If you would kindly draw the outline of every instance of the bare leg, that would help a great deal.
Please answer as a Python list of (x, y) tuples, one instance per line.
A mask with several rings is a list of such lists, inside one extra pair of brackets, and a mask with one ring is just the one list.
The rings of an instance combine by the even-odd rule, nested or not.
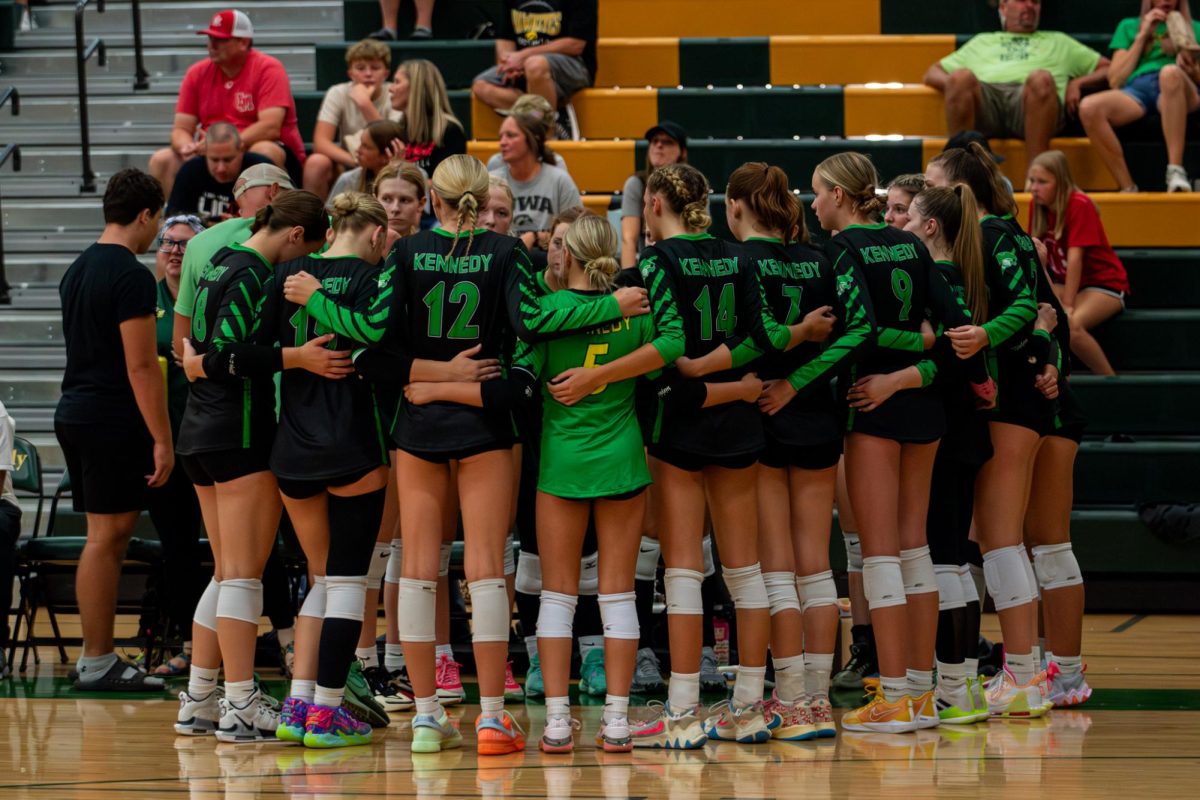
[[(194, 486), (199, 502), (205, 528), (213, 554), (214, 578), (218, 583), (221, 579), (220, 534), (216, 490), (211, 486), (206, 487)], [(214, 669), (220, 666), (221, 654), (219, 642), (216, 631), (193, 622), (192, 629), (192, 663), (202, 668)]]
[[(644, 491), (636, 497), (622, 501), (597, 500), (594, 504), (594, 508), (599, 548), (599, 594), (604, 595), (629, 593), (634, 591), (634, 578), (639, 549), (646, 496)], [(628, 696), (633, 677), (639, 640), (605, 636), (605, 675), (608, 695)], [(577, 556), (574, 563), (580, 563)]]
[[(544, 590), (570, 596), (578, 596), (582, 545), (591, 511), (591, 503), (560, 498), (538, 491), (537, 498), (538, 551), (542, 561), (542, 585)], [(546, 697), (564, 697), (568, 695), (573, 642), (573, 638), (546, 637), (538, 636), (538, 653), (542, 669)]]
[(1200, 96), (1195, 85), (1177, 65), (1172, 64), (1163, 67), (1160, 71), (1160, 94), (1158, 106), (1162, 119), (1162, 126), (1168, 152), (1168, 163), (1174, 165), (1182, 165), (1183, 161), (1188, 114), (1200, 107)]
[[(844, 456), (839, 462), (837, 471), (836, 499), (839, 521), (839, 526), (843, 533), (858, 534), (858, 523), (853, 513), (845, 478)], [(862, 575), (861, 571), (848, 571), (848, 589), (851, 606), (852, 623), (856, 626), (870, 625), (871, 621), (867, 602), (863, 588)]]
[[(652, 457), (650, 463), (654, 480), (655, 517), (659, 522), (659, 538), (666, 567), (692, 570), (702, 573), (704, 569), (702, 545), (705, 517), (704, 477), (701, 473), (682, 470)], [(668, 631), (672, 673), (691, 674), (699, 672), (702, 644), (703, 616), (689, 614), (668, 614)]]
[[(283, 504), (288, 514), (308, 563), (310, 577), (324, 576), (329, 546), (328, 496), (324, 491), (315, 496), (300, 500), (282, 495)], [(316, 681), (320, 638), (324, 619), (298, 615), (295, 624), (295, 659), (293, 667), (293, 679)]]
[(285, 166), (286, 156), (284, 149), (273, 141), (261, 141), (255, 143), (249, 147), (249, 151), (267, 157), (277, 166), (282, 168)]
[(529, 93), (541, 95), (549, 102), (552, 108), (558, 108), (559, 99), (550, 64), (544, 56), (533, 56), (525, 60), (525, 73), (527, 88)]
[(952, 136), (960, 131), (976, 129), (976, 118), (982, 98), (980, 82), (969, 69), (959, 69), (949, 74), (945, 89), (945, 110), (948, 135)]
[(168, 147), (157, 150), (153, 153), (148, 164), (148, 173), (162, 184), (165, 197), (169, 198), (175, 178), (183, 163), (183, 158), (176, 153), (172, 148)]
[(1121, 301), (1113, 296), (1097, 291), (1083, 291), (1076, 295), (1074, 308), (1069, 319), (1071, 334), (1071, 349), (1093, 373), (1100, 375), (1112, 375), (1116, 374), (1100, 345), (1089, 331), (1106, 320), (1121, 313), (1123, 309)]
[(509, 86), (500, 86), (484, 81), (477, 81), (472, 85), (472, 90), (475, 96), (486, 105), (494, 109), (506, 109), (511, 107), (524, 92), (520, 89)]
[[(782, 572), (795, 575), (796, 568), (792, 545), (792, 519), (795, 513), (792, 506), (788, 480), (789, 469), (760, 466), (758, 470), (757, 497), (759, 521), (759, 557), (763, 574)], [(780, 609), (771, 614), (770, 652), (775, 659), (797, 656), (803, 652), (803, 623), (801, 612), (795, 609)]]
[(87, 536), (76, 574), (76, 596), (80, 611), (84, 657), (104, 657), (112, 652), (117, 590), (123, 560), (139, 511), (108, 514), (87, 513)]
[[(1025, 520), (1025, 538), (1028, 546), (1070, 543), (1070, 517), (1073, 498), (1073, 471), (1078, 445), (1069, 439), (1051, 436), (1043, 439), (1035, 460), (1033, 483)], [(1064, 656), (1075, 656), (1081, 653), (1081, 637), (1085, 588), (1081, 584), (1042, 591), (1042, 599), (1047, 651)]]
[(320, 153), (313, 153), (306, 159), (303, 169), (303, 188), (323, 198), (327, 197), (331, 189), (336, 173), (336, 166), (330, 158)]
[[(932, 471), (938, 443), (903, 445), (900, 459), (899, 532), (901, 550), (924, 547), (928, 543), (926, 527)], [(939, 597), (936, 591), (905, 595), (908, 613), (909, 637), (908, 666), (914, 669), (926, 671), (932, 669), (936, 637)]]
[[(792, 541), (796, 555), (797, 573), (803, 576), (818, 574), (830, 569), (829, 556), (830, 516), (834, 500), (838, 471), (835, 466), (825, 470), (805, 470), (794, 468), (789, 470), (791, 505)], [(808, 652), (820, 654), (834, 653), (840, 614), (836, 605), (812, 607), (803, 614), (804, 648)], [(866, 609), (865, 596), (862, 603), (867, 625), (870, 618)], [(858, 573), (860, 587), (862, 576)]]
[(421, 27), (432, 30), (433, 18), (433, 12), (435, 4), (435, 0), (414, 0), (416, 11), (415, 27)]
[(1049, 148), (1051, 138), (1057, 131), (1060, 106), (1055, 82), (1051, 73), (1044, 70), (1034, 70), (1025, 81), (1023, 96), (1025, 127), (1026, 156), (1030, 160)]
[(380, 0), (380, 6), (382, 23), (385, 28), (389, 28), (394, 31), (397, 29), (400, 4), (400, 0)]
[(1090, 140), (1121, 189), (1129, 189), (1135, 185), (1128, 168), (1121, 143), (1114, 129), (1128, 125), (1144, 116), (1146, 112), (1138, 101), (1119, 90), (1110, 90), (1087, 96), (1080, 104), (1080, 119)]

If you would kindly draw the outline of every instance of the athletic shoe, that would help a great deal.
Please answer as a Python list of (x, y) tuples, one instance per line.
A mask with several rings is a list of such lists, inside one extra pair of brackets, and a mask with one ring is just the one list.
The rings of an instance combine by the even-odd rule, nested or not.
[(443, 710), (437, 717), (430, 715), (416, 715), (411, 722), (413, 734), (411, 748), (412, 753), (434, 753), (449, 749), (460, 747), (463, 741), (459, 730)]
[(341, 705), (335, 709), (311, 704), (306, 717), (303, 744), (310, 748), (335, 748), (370, 744), (373, 734), (371, 726), (356, 719)]
[(1040, 706), (1044, 711), (1048, 711), (1053, 708), (1053, 703), (1049, 696), (1049, 683), (1046, 671), (1039, 671), (1029, 685), (1037, 688), (1040, 700)]
[(555, 137), (561, 141), (579, 141), (581, 137), (577, 114), (571, 103), (566, 103), (562, 109), (558, 112), (555, 127)]
[(851, 657), (843, 669), (832, 676), (831, 684), (834, 688), (843, 689), (860, 689), (864, 687), (863, 678), (878, 675), (878, 664), (874, 648), (868, 643), (852, 643), (850, 647)]
[(436, 669), (436, 676), (437, 698), (442, 705), (453, 705), (465, 701), (466, 694), (460, 676), (460, 665), (449, 656), (443, 654), (437, 658)]
[(633, 680), (630, 689), (631, 693), (636, 694), (652, 693), (661, 691), (665, 688), (665, 684), (656, 655), (652, 648), (646, 647), (637, 651)]
[(700, 689), (701, 693), (719, 692), (724, 693), (728, 691), (728, 683), (724, 674), (719, 670), (715, 650), (710, 647), (704, 647), (702, 651), (699, 674)]
[(1168, 192), (1188, 192), (1192, 191), (1191, 183), (1185, 168), (1178, 165), (1168, 165), (1166, 169), (1166, 186)]
[(966, 680), (969, 695), (971, 702), (971, 707), (975, 714), (975, 722), (981, 722), (990, 719), (990, 713), (981, 682), (978, 676), (967, 676)]
[(977, 711), (973, 706), (971, 691), (966, 684), (961, 690), (952, 692), (939, 683), (935, 691), (935, 705), (938, 717), (942, 724), (951, 725), (962, 725), (971, 724), (979, 720)]
[(408, 38), (411, 40), (431, 40), (433, 37), (433, 33), (431, 29), (423, 27), (414, 27), (414, 29)]
[(221, 715), (218, 695), (215, 690), (200, 699), (193, 698), (186, 690), (179, 693), (180, 707), (174, 727), (178, 734), (188, 736), (205, 736), (213, 734), (217, 729)]
[(485, 715), (481, 714), (476, 721), (477, 750), (480, 755), (499, 756), (523, 751), (525, 747), (525, 734), (513, 716), (505, 710), (498, 716)]
[(374, 693), (364, 674), (361, 662), (356, 658), (352, 663), (346, 680), (343, 704), (355, 718), (375, 728), (387, 727), (390, 723), (390, 718), (385, 710), (375, 699)]
[(802, 701), (796, 704), (786, 704), (779, 700), (776, 694), (763, 705), (763, 713), (771, 738), (783, 741), (803, 741), (817, 738), (818, 734), (808, 705)]
[(526, 698), (544, 697), (544, 683), (540, 666), (540, 660), (538, 654), (534, 653), (530, 660), (529, 666), (525, 678), (524, 690)]
[(1093, 691), (1086, 681), (1083, 671), (1073, 676), (1066, 676), (1057, 665), (1052, 663), (1047, 673), (1048, 678), (1049, 698), (1055, 707), (1062, 707), (1078, 705), (1088, 701)]
[(866, 705), (845, 714), (842, 718), (842, 726), (843, 730), (871, 733), (905, 733), (917, 730), (917, 723), (913, 710), (912, 699), (906, 695), (896, 702), (888, 702), (881, 691), (875, 693), (872, 698)]
[(732, 701), (726, 700), (713, 705), (709, 710), (716, 712), (705, 720), (703, 727), (704, 732), (710, 740), (734, 741), (740, 743), (760, 743), (769, 741), (772, 736), (761, 710), (757, 704), (738, 709), (733, 708)]
[(365, 668), (363, 675), (373, 693), (373, 699), (387, 714), (410, 710), (415, 704), (411, 688), (401, 681), (396, 679), (398, 672), (394, 675), (381, 666)]
[(397, 39), (396, 33), (386, 28), (382, 28), (369, 34), (368, 34), (366, 38), (382, 41), (396, 41)]
[(256, 689), (244, 706), (239, 706), (225, 697), (219, 700), (221, 715), (220, 720), (215, 736), (218, 741), (231, 744), (252, 743), (276, 740), (276, 734), (279, 724), (280, 715), (263, 701), (263, 694)]
[(525, 695), (524, 691), (520, 685), (516, 682), (513, 672), (512, 662), (510, 660), (506, 665), (504, 696), (505, 702), (519, 703), (524, 701)]
[(810, 702), (809, 707), (812, 719), (819, 738), (835, 738), (838, 733), (833, 719), (832, 706), (827, 696), (818, 696)]
[(294, 697), (288, 697), (284, 702), (279, 724), (276, 730), (276, 737), (282, 741), (294, 743), (303, 743), (307, 718), (310, 706), (302, 699)]
[(579, 688), (580, 693), (597, 697), (604, 697), (607, 691), (605, 670), (604, 651), (602, 647), (590, 649), (581, 660)]
[(934, 690), (930, 690), (919, 695), (912, 697), (912, 707), (917, 729), (929, 729), (938, 727), (940, 723), (940, 716), (934, 700)]
[(990, 717), (1005, 719), (1027, 719), (1041, 716), (1045, 714), (1039, 690), (1034, 686), (1023, 687), (1018, 685), (1007, 670), (1001, 670), (985, 687), (985, 695)]
[(165, 688), (165, 683), (162, 678), (149, 675), (144, 669), (118, 657), (104, 673), (93, 679), (83, 680), (76, 671), (74, 681), (74, 689), (91, 692), (162, 692)]
[(596, 736), (596, 744), (608, 753), (622, 753), (632, 751), (634, 747), (630, 724), (627, 717), (618, 717), (606, 722), (602, 719), (599, 730)]
[(574, 732), (580, 728), (581, 724), (578, 720), (568, 717), (555, 717), (547, 719), (539, 744), (541, 751), (550, 754), (561, 754), (572, 753), (574, 746)]
[(687, 750), (701, 748), (708, 741), (703, 726), (691, 708), (676, 712), (666, 703), (652, 700), (649, 707), (658, 709), (656, 715), (648, 721), (636, 724), (631, 733), (634, 748), (654, 748), (678, 750)]
[(290, 680), (293, 674), (295, 655), (294, 641), (285, 646), (280, 645), (280, 666), (283, 677)]

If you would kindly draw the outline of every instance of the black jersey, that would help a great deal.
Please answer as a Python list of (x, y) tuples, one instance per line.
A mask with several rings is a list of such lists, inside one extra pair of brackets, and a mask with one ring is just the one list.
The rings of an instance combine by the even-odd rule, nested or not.
[(981, 222), (984, 251), (985, 277), (988, 293), (989, 319), (983, 326), (988, 335), (989, 346), (998, 352), (1018, 352), (1027, 347), (1037, 313), (1035, 293), (1041, 269), (1032, 240), (1020, 227), (1011, 216), (1000, 217), (988, 215)]
[[(333, 381), (301, 369), (285, 370), (281, 376), (279, 425), (271, 455), (271, 469), (278, 477), (300, 480), (332, 478), (386, 464), (386, 444), (372, 385), (353, 376)], [(301, 347), (311, 339), (332, 332), (303, 307), (283, 300), (282, 286), (287, 276), (304, 271), (319, 280), (326, 294), (352, 305), (367, 304), (377, 291), (378, 268), (352, 256), (334, 258), (312, 255), (282, 264), (277, 268), (271, 292), (264, 305), (263, 325), (282, 347)], [(348, 350), (356, 346), (348, 337), (337, 335), (327, 346), (334, 350)]]
[[(262, 341), (260, 313), (273, 276), (273, 267), (259, 253), (242, 245), (236, 244), (220, 249), (202, 270), (198, 284), (190, 337), (196, 352), (201, 355), (235, 344), (252, 343)], [(181, 427), (177, 451), (184, 455), (236, 449), (269, 448), (275, 429), (275, 384), (269, 376), (244, 378), (213, 374), (210, 378), (193, 381)]]
[[(939, 446), (938, 458), (945, 457), (962, 464), (981, 465), (989, 459), (993, 453), (986, 415), (976, 408), (977, 399), (969, 384), (971, 377), (967, 363), (950, 353), (938, 360), (938, 375), (934, 384), (941, 396), (945, 409), (946, 431)], [(960, 268), (951, 262), (937, 260), (936, 265), (941, 276), (951, 288), (959, 302), (965, 305), (965, 289)]]

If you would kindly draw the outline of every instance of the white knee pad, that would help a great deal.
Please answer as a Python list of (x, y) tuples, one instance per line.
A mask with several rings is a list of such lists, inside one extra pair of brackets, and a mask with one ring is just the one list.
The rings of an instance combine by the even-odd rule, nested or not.
[(943, 611), (966, 607), (966, 602), (963, 592), (963, 587), (959, 572), (959, 567), (955, 565), (939, 565), (934, 566), (939, 597), (939, 611)]
[(313, 582), (308, 591), (297, 615), (318, 619), (324, 619), (327, 605), (327, 585), (325, 576), (315, 576)]
[(598, 552), (581, 557), (580, 568), (580, 578), (578, 588), (579, 596), (596, 596), (598, 592)]
[(724, 581), (734, 603), (735, 609), (770, 609), (770, 604), (763, 579), (760, 565), (756, 563), (745, 567), (724, 569), (723, 574)]
[(870, 609), (883, 608), (904, 605), (906, 601), (901, 566), (901, 559), (897, 556), (870, 556), (863, 559), (863, 578), (864, 592)]
[(522, 551), (518, 557), (515, 585), (516, 591), (524, 594), (539, 595), (542, 590), (542, 574), (539, 555)]
[(1030, 584), (1022, 553), (1024, 548), (1020, 546), (1009, 546), (988, 552), (984, 556), (983, 570), (988, 591), (992, 596), (995, 608), (1000, 611), (1030, 603), (1035, 596), (1033, 588)]
[(453, 545), (451, 542), (442, 542), (440, 548), (439, 577), (444, 577), (449, 575), (449, 571)]
[(902, 578), (906, 595), (912, 595), (938, 592), (938, 584), (928, 545), (917, 548), (900, 550)]
[(220, 583), (213, 578), (208, 584), (198, 601), (193, 618), (194, 623), (209, 630), (216, 631), (217, 608), (220, 589)]
[(341, 619), (363, 621), (366, 587), (366, 578), (362, 576), (326, 576), (326, 592), (325, 615), (326, 619)]
[(1020, 553), (1025, 570), (1028, 582), (1035, 598), (1040, 598), (1041, 593), (1039, 583), (1031, 560), (1029, 551), (1023, 546), (1020, 549)]
[(701, 589), (703, 574), (694, 570), (667, 567), (664, 572), (664, 582), (667, 610), (666, 614), (703, 615), (703, 605)]
[(398, 538), (391, 540), (390, 546), (390, 550), (384, 579), (386, 583), (399, 584), (402, 574), (402, 540)]
[(661, 551), (661, 546), (658, 540), (643, 536), (640, 545), (635, 574), (636, 580), (648, 581), (656, 579), (656, 573)]
[(975, 587), (975, 595), (982, 607), (985, 603), (987, 595), (987, 587), (983, 567), (969, 562), (967, 566), (969, 576)]
[(794, 572), (764, 572), (762, 576), (769, 603), (771, 616), (785, 610), (801, 610), (800, 600), (798, 596)]
[(262, 580), (245, 578), (237, 579), (227, 578), (220, 583), (221, 588), (217, 602), (217, 617), (242, 621), (257, 625), (262, 614), (263, 600)]
[(369, 589), (379, 589), (381, 581), (386, 573), (390, 559), (391, 549), (390, 543), (376, 543), (366, 577), (366, 584)]
[(568, 595), (547, 590), (541, 592), (536, 634), (540, 638), (573, 638), (573, 623), (578, 597), (574, 595)]
[(403, 578), (398, 579), (399, 590), (399, 606), (404, 610), (398, 617), (399, 638), (402, 642), (406, 641), (431, 643), (436, 642), (436, 604), (437, 582)]
[(708, 578), (715, 574), (715, 561), (713, 551), (713, 541), (711, 535), (707, 535), (702, 538), (703, 560), (704, 567), (703, 574), (703, 578)]
[(860, 537), (857, 533), (843, 533), (844, 542), (847, 558), (847, 566), (848, 572), (857, 573), (863, 573), (863, 560)]
[(1042, 545), (1033, 548), (1034, 567), (1037, 579), (1043, 590), (1053, 590), (1082, 584), (1083, 581), (1080, 568), (1073, 551), (1071, 543), (1052, 545)]
[(599, 594), (598, 600), (605, 638), (628, 640), (637, 640), (641, 637), (636, 606), (636, 595), (633, 591), (616, 594)]
[(973, 576), (972, 565), (968, 564), (963, 564), (957, 568), (964, 604), (977, 603), (981, 603), (981, 599)]
[(514, 535), (510, 532), (506, 540), (503, 562), (503, 573), (505, 576), (514, 575), (516, 572), (516, 556), (514, 550)]
[(812, 609), (823, 606), (836, 606), (838, 601), (838, 594), (831, 569), (823, 572), (797, 578), (797, 585), (802, 611), (806, 612)]
[(503, 578), (486, 578), (468, 583), (472, 605), (472, 642), (508, 642), (510, 633), (510, 610), (506, 584)]

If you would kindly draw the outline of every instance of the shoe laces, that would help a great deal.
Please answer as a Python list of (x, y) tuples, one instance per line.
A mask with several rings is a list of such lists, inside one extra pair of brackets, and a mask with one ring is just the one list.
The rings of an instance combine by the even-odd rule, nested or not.
[(438, 660), (436, 680), (439, 684), (454, 685), (458, 685), (460, 682), (459, 664), (448, 656), (444, 656)]

